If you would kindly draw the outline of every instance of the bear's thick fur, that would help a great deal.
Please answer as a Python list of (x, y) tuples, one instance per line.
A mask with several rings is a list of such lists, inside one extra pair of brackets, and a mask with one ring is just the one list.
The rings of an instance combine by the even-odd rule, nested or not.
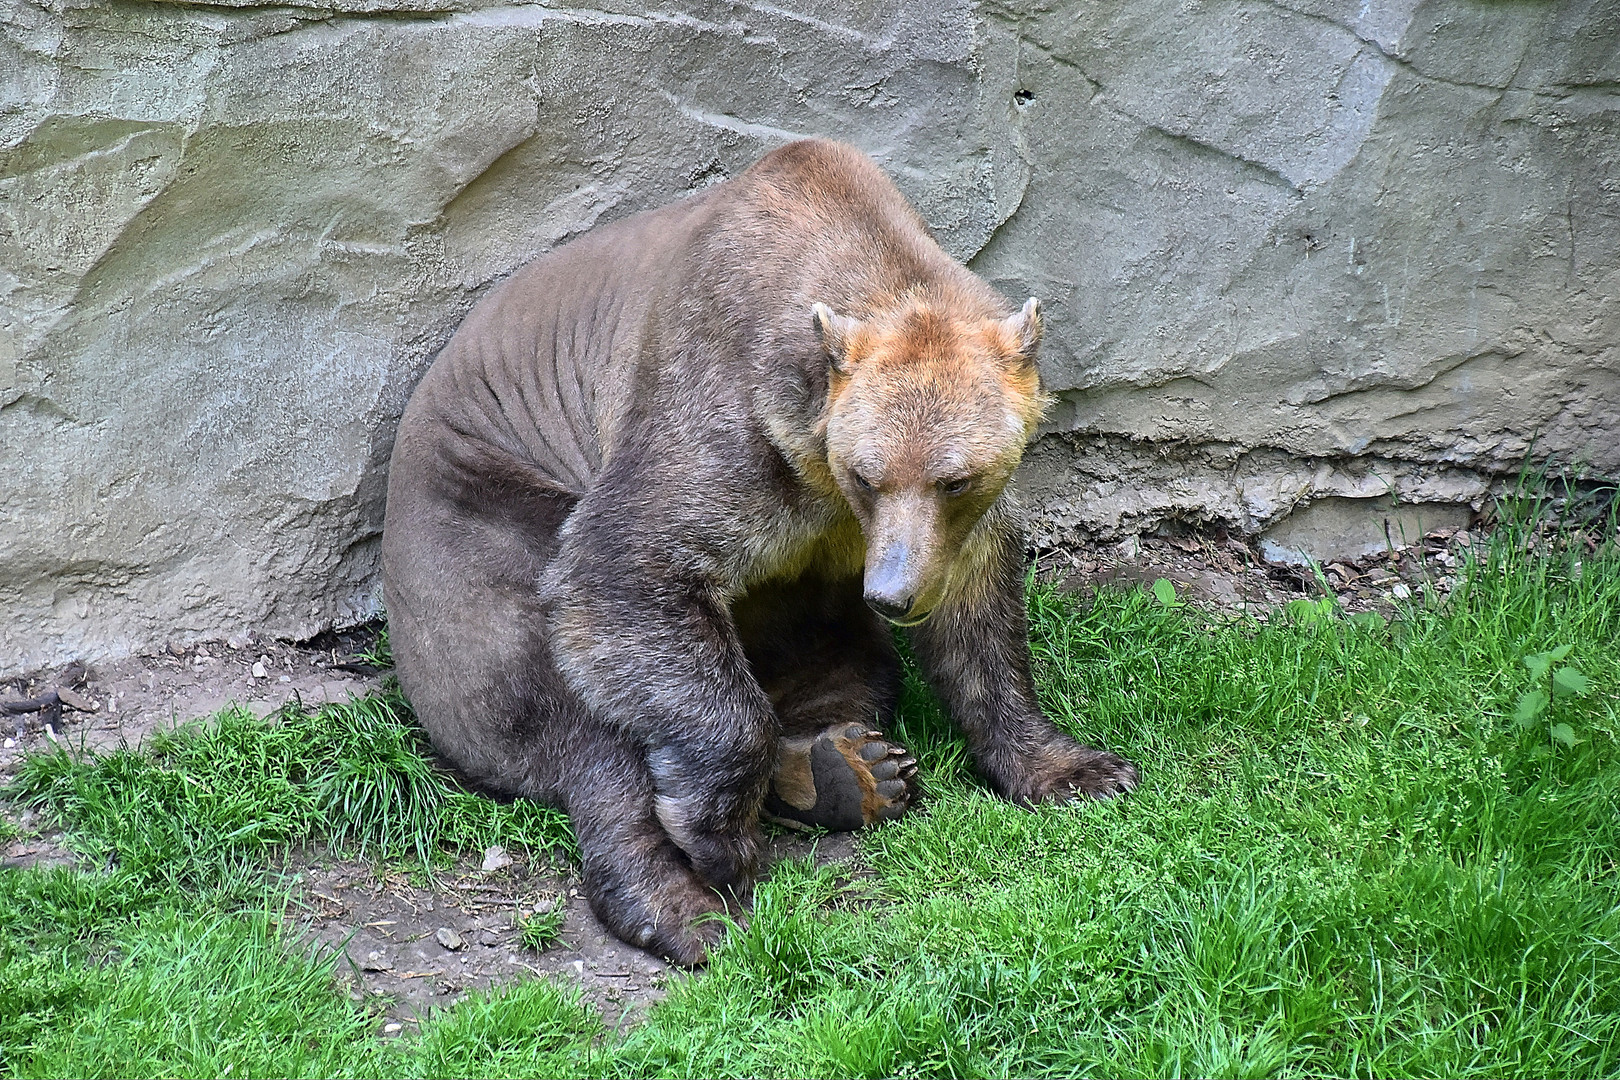
[(1115, 755), (1081, 746), (1039, 713), (1029, 674), (1020, 536), (1003, 490), (1042, 411), (1034, 357), (1041, 325), (1034, 300), (1018, 311), (939, 249), (915, 213), (873, 162), (842, 144), (806, 140), (775, 150), (738, 177), (672, 205), (597, 229), (521, 269), (474, 308), (410, 399), (392, 456), (383, 550), (385, 595), (398, 678), (437, 748), (479, 785), (565, 808), (580, 842), (586, 888), (596, 912), (617, 935), (685, 963), (701, 962), (720, 925), (698, 917), (746, 902), (756, 868), (761, 811), (842, 828), (904, 812), (915, 765), (877, 731), (894, 706), (899, 671), (886, 620), (908, 627), (917, 656), (993, 788), (1017, 802), (1120, 793), (1135, 786), (1136, 770)]

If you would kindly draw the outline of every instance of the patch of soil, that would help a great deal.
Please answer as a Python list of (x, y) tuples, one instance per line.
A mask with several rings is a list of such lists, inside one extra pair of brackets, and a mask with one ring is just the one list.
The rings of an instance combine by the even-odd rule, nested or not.
[(1037, 563), (1039, 576), (1068, 592), (1090, 597), (1103, 587), (1150, 586), (1161, 577), (1173, 582), (1179, 595), (1204, 608), (1227, 613), (1244, 612), (1266, 622), (1271, 610), (1299, 598), (1332, 595), (1346, 612), (1376, 611), (1389, 618), (1400, 603), (1429, 591), (1442, 600), (1455, 588), (1465, 549), (1484, 542), (1480, 534), (1446, 529), (1433, 532), (1418, 541), (1357, 560), (1330, 561), (1321, 568), (1321, 575), (1309, 567), (1264, 562), (1251, 547), (1225, 533), (1134, 537), (1114, 547), (1044, 553)]
[[(214, 714), (232, 703), (263, 716), (297, 698), (311, 707), (361, 696), (380, 688), (384, 673), (359, 657), (377, 641), (377, 627), (366, 626), (301, 644), (257, 640), (246, 634), (229, 642), (192, 646), (91, 666), (78, 662), (0, 683), (0, 704), (56, 694), (62, 703), (47, 709), (14, 715), (0, 713), (0, 787), (11, 781), (23, 756), (61, 746), (76, 752), (104, 753), (139, 746), (149, 734)], [(0, 846), (0, 867), (71, 864), (74, 856), (60, 845), (60, 833), (43, 829), (32, 811), (14, 809), (0, 800), (0, 816), (19, 825), (24, 835)]]
[(362, 696), (381, 687), (383, 672), (364, 662), (358, 655), (376, 641), (376, 628), (362, 627), (342, 635), (324, 635), (313, 643), (259, 642), (245, 636), (226, 643), (193, 646), (91, 666), (76, 663), (0, 684), (0, 702), (34, 698), (53, 692), (62, 695), (63, 707), (0, 718), (0, 784), (10, 780), (24, 754), (58, 745), (100, 753), (138, 745), (151, 732), (210, 715), (234, 703), (262, 716), (297, 698), (312, 707)]
[[(467, 861), (430, 884), (362, 862), (314, 860), (300, 870), (299, 907), (288, 914), (304, 924), (307, 939), (341, 951), (338, 984), (353, 1000), (377, 1004), (384, 1034), (396, 1034), (423, 1019), (431, 1008), (456, 1004), (468, 990), (485, 988), (535, 974), (575, 984), (613, 1029), (634, 1024), (683, 972), (659, 957), (618, 940), (594, 917), (574, 867), (513, 856), (511, 864), (487, 871)], [(853, 877), (860, 874), (853, 835), (836, 834), (813, 840), (797, 835), (777, 836), (770, 845), (769, 862), (814, 856), (817, 865), (844, 864)], [(539, 952), (523, 944), (520, 923), (537, 909), (563, 909), (563, 924), (556, 940)]]

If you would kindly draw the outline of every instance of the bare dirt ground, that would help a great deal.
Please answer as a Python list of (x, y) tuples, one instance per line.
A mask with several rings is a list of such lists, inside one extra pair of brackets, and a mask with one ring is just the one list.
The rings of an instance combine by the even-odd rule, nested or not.
[[(242, 638), (233, 643), (208, 644), (89, 666), (78, 662), (0, 685), (0, 704), (55, 694), (62, 700), (59, 706), (16, 715), (0, 714), (0, 786), (10, 782), (24, 756), (62, 746), (74, 752), (106, 753), (124, 747), (137, 747), (152, 733), (211, 715), (233, 702), (264, 716), (296, 698), (311, 706), (362, 696), (380, 686), (383, 674), (355, 656), (377, 638), (375, 629), (360, 628), (343, 634), (330, 634), (304, 645)], [(0, 847), (0, 867), (72, 862), (55, 833), (41, 826), (30, 812), (14, 810), (0, 798), (0, 814), (22, 826), (24, 836)]]
[(241, 639), (235, 644), (207, 644), (87, 667), (77, 663), (0, 686), (0, 703), (56, 691), (63, 699), (63, 708), (0, 717), (0, 782), (10, 779), (24, 753), (57, 744), (98, 753), (138, 744), (152, 732), (213, 714), (233, 702), (264, 716), (297, 697), (310, 707), (363, 695), (381, 686), (382, 673), (356, 655), (375, 640), (375, 630), (363, 628), (342, 634), (329, 634), (306, 644)]
[(1419, 540), (1360, 560), (1330, 561), (1318, 571), (1307, 567), (1267, 563), (1242, 541), (1220, 534), (1132, 538), (1114, 547), (1043, 553), (1036, 565), (1041, 579), (1059, 584), (1064, 591), (1090, 596), (1103, 587), (1151, 586), (1160, 577), (1172, 581), (1181, 597), (1218, 614), (1244, 612), (1266, 622), (1274, 609), (1293, 600), (1332, 595), (1345, 612), (1377, 611), (1386, 616), (1394, 615), (1398, 604), (1429, 590), (1442, 599), (1455, 587), (1464, 549), (1482, 541), (1480, 533), (1442, 529)]
[[(659, 958), (614, 939), (591, 914), (573, 867), (491, 852), (484, 860), (462, 864), (430, 882), (367, 863), (309, 856), (296, 866), (293, 916), (310, 939), (341, 950), (339, 981), (350, 996), (375, 1003), (385, 1034), (400, 1034), (433, 1007), (451, 1004), (468, 991), (536, 973), (577, 985), (612, 1027), (630, 1023), (680, 975)], [(265, 715), (296, 697), (311, 706), (362, 695), (380, 687), (384, 675), (363, 660), (376, 630), (361, 628), (302, 644), (248, 639), (186, 648), (89, 667), (79, 663), (0, 686), (0, 704), (57, 692), (63, 705), (15, 716), (0, 715), (0, 784), (10, 780), (24, 754), (61, 746), (85, 753), (138, 745), (152, 732), (209, 715), (233, 702)], [(1046, 554), (1036, 564), (1039, 576), (1085, 598), (1108, 585), (1125, 586), (1170, 579), (1183, 599), (1216, 613), (1248, 612), (1261, 619), (1289, 600), (1332, 594), (1346, 611), (1395, 612), (1396, 604), (1429, 589), (1442, 598), (1451, 590), (1461, 550), (1476, 539), (1464, 532), (1431, 535), (1417, 544), (1354, 563), (1330, 563), (1321, 571), (1264, 564), (1246, 544), (1216, 534), (1133, 539), (1115, 547)], [(0, 801), (0, 813), (22, 826), (22, 835), (0, 847), (0, 868), (73, 861), (47, 824)], [(819, 864), (837, 863), (854, 879), (863, 874), (853, 836), (837, 835), (811, 840), (790, 834), (772, 841), (772, 861), (813, 855)], [(538, 909), (565, 912), (558, 939), (540, 952), (523, 945), (519, 921)]]
[[(339, 985), (357, 1001), (369, 999), (384, 1005), (384, 1032), (394, 1034), (417, 1022), (433, 1007), (454, 1004), (467, 990), (495, 985), (530, 974), (551, 977), (577, 986), (611, 1028), (631, 1024), (683, 974), (658, 957), (614, 938), (591, 913), (572, 867), (518, 858), (488, 871), (469, 861), (430, 884), (379, 867), (347, 861), (313, 861), (301, 871), (297, 918), (311, 939), (341, 950)], [(778, 835), (771, 844), (770, 861), (813, 856), (819, 865), (838, 864), (853, 878), (861, 874), (853, 837), (846, 834), (812, 839)], [(520, 919), (561, 908), (564, 920), (556, 941), (538, 952), (521, 942)]]

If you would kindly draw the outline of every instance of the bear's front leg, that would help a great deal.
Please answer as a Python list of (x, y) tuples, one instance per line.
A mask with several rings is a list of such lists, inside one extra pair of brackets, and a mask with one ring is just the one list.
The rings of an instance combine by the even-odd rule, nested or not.
[(1001, 533), (992, 539), (994, 548), (980, 577), (965, 582), (921, 625), (911, 629), (912, 640), (927, 677), (956, 723), (964, 730), (980, 772), (1003, 797), (1024, 805), (1080, 797), (1105, 798), (1129, 792), (1138, 784), (1137, 768), (1115, 754), (1082, 745), (1047, 719), (1037, 706), (1030, 668), (1024, 579), (1016, 536)]
[(545, 581), (554, 651), (570, 685), (595, 715), (623, 731), (645, 748), (656, 790), (653, 808), (671, 840), (690, 858), (694, 871), (712, 886), (739, 903), (748, 901), (758, 862), (760, 809), (774, 764), (778, 726), (775, 711), (752, 674), (721, 594), (709, 583), (673, 575), (666, 561), (645, 565), (629, 552), (613, 558), (570, 558), (567, 544)]

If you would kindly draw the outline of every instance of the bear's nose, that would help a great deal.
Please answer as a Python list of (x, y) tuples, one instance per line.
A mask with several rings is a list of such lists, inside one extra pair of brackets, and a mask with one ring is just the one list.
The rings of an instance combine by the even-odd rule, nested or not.
[(866, 603), (880, 615), (891, 620), (898, 620), (903, 618), (911, 611), (913, 604), (913, 599), (910, 595), (897, 598), (869, 592), (865, 596)]

